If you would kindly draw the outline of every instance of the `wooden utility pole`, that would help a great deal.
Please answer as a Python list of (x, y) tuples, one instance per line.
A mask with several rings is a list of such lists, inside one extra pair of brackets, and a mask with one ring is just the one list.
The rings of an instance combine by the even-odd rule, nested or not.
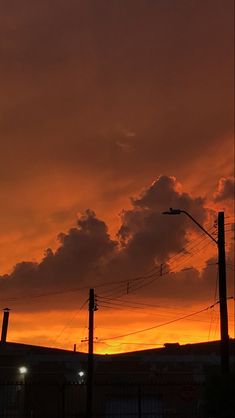
[(89, 313), (89, 326), (88, 349), (88, 358), (87, 381), (87, 397), (86, 414), (86, 418), (92, 418), (93, 414), (93, 380), (94, 358), (93, 350), (94, 332), (94, 311), (97, 310), (96, 304), (95, 301), (94, 289), (90, 289), (89, 294), (89, 307), (88, 305)]
[(218, 257), (219, 279), (219, 291), (220, 313), (220, 322), (221, 344), (221, 370), (224, 375), (229, 375), (229, 344), (228, 323), (227, 300), (226, 277), (226, 269), (225, 246), (224, 218), (224, 212), (218, 212), (218, 238), (217, 242), (218, 244)]
[(161, 214), (168, 215), (179, 215), (182, 213), (186, 215), (202, 230), (206, 233), (217, 246), (218, 252), (218, 258), (219, 280), (219, 292), (220, 314), (221, 355), (221, 371), (224, 376), (228, 376), (230, 371), (229, 358), (229, 345), (228, 324), (227, 301), (226, 278), (226, 268), (225, 245), (224, 216), (224, 212), (218, 212), (218, 236), (217, 240), (185, 210), (177, 209), (170, 208), (169, 211), (166, 211)]
[(6, 343), (7, 339), (8, 323), (9, 319), (9, 315), (10, 309), (8, 308), (4, 308), (3, 311), (4, 313), (2, 325), (1, 342)]

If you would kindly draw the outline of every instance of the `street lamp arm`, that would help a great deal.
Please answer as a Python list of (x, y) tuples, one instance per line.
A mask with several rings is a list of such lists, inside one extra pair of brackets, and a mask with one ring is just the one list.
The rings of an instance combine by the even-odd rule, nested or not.
[(226, 277), (226, 266), (225, 245), (225, 241), (224, 237), (225, 233), (224, 228), (224, 212), (218, 212), (218, 238), (217, 240), (194, 219), (187, 211), (179, 209), (170, 208), (169, 211), (162, 212), (162, 214), (167, 215), (179, 215), (183, 213), (189, 217), (212, 241), (216, 243), (218, 252), (218, 271), (219, 292), (220, 314), (220, 324), (221, 346), (221, 370), (224, 376), (229, 377), (230, 368), (229, 363), (229, 344), (228, 323), (227, 300)]
[(188, 212), (184, 210), (180, 210), (180, 212), (186, 214), (200, 229), (205, 233), (218, 245), (218, 241), (205, 229), (200, 225), (201, 224), (197, 222)]
[(186, 211), (185, 210), (177, 209), (170, 208), (169, 211), (162, 212), (162, 214), (167, 215), (181, 215), (179, 214), (183, 213), (189, 217), (205, 234), (209, 236), (211, 240), (213, 240), (218, 246), (218, 241), (205, 229)]

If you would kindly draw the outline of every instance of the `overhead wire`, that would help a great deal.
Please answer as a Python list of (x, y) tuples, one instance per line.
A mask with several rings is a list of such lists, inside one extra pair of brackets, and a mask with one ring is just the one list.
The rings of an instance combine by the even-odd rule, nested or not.
[[(131, 290), (132, 292), (142, 288), (144, 281), (148, 281), (143, 285), (149, 285), (159, 277), (156, 274), (160, 268), (165, 268), (165, 264), (155, 266), (150, 270), (141, 276), (136, 277), (123, 280), (100, 283), (96, 285), (96, 288), (107, 287), (114, 285), (118, 285), (117, 286), (118, 295), (121, 296), (127, 292), (122, 291), (122, 286), (127, 285), (127, 283), (131, 283)], [(65, 294), (65, 293), (76, 292), (89, 289), (91, 285), (85, 286), (49, 292), (46, 292), (34, 295), (15, 297), (0, 299), (0, 301), (9, 302), (15, 302), (19, 300), (26, 299), (35, 299), (43, 297)], [(197, 248), (197, 245), (203, 242), (207, 237), (202, 238), (204, 239), (200, 239), (198, 244), (193, 246), (187, 246), (169, 259), (167, 265), (176, 257), (180, 255), (181, 257), (181, 261), (175, 264), (173, 268), (178, 268), (182, 267), (185, 263), (185, 261), (193, 257), (195, 254), (185, 254), (185, 252)], [(198, 249), (197, 253), (205, 248), (206, 245)], [(140, 281), (140, 285), (135, 285), (135, 281), (136, 282)], [(209, 228), (208, 231), (215, 228), (213, 227)], [(111, 295), (114, 293), (113, 292), (107, 293)], [(166, 272), (170, 274), (170, 271)], [(163, 274), (160, 274), (160, 278)]]
[(218, 301), (212, 305), (208, 306), (207, 307), (197, 311), (169, 321), (159, 324), (146, 328), (128, 333), (115, 336), (106, 338), (101, 338), (99, 341), (101, 342), (115, 339), (122, 338), (127, 336), (134, 335), (140, 333), (145, 332), (162, 327), (188, 318), (195, 315), (199, 314), (213, 308), (215, 305), (219, 303), (219, 301)]
[[(154, 281), (171, 272), (170, 270), (166, 271), (163, 271), (173, 259), (173, 268), (181, 268), (189, 259), (202, 250), (208, 245), (208, 237), (204, 237), (194, 241), (176, 254), (170, 258), (167, 264), (157, 265), (141, 276), (136, 277), (123, 280), (103, 283), (96, 285), (96, 288), (108, 287), (109, 286), (116, 285), (116, 291), (120, 292), (126, 283), (131, 283), (132, 287), (130, 286), (131, 292), (135, 292), (144, 286), (148, 286)], [(45, 292), (40, 294), (27, 296), (4, 299), (4, 301), (15, 301), (25, 299), (35, 299), (53, 295), (57, 295), (89, 289), (91, 286), (83, 286), (59, 291)], [(174, 320), (146, 329), (134, 332), (135, 333), (142, 332), (172, 323), (192, 316), (207, 310), (212, 306), (210, 306), (200, 311), (195, 312)], [(63, 333), (69, 326), (76, 316), (82, 307), (81, 307), (75, 313), (68, 323), (66, 324), (56, 338), (55, 343)], [(134, 308), (139, 308), (130, 302), (128, 307), (127, 303), (124, 307), (133, 309)], [(108, 308), (111, 306), (106, 299), (106, 306), (103, 302), (103, 306)], [(122, 307), (122, 304), (116, 303), (116, 307)], [(206, 244), (202, 246), (199, 245), (207, 240)], [(216, 227), (214, 226), (207, 230), (210, 231)], [(192, 251), (197, 249), (197, 252), (193, 254)], [(126, 335), (132, 335), (133, 333), (130, 333)], [(187, 252), (191, 252), (191, 254), (187, 254)], [(86, 300), (82, 306), (88, 301)], [(118, 338), (117, 336), (112, 338)], [(111, 295), (113, 295), (112, 291)]]
[(142, 306), (137, 306), (133, 304), (132, 306), (130, 303), (120, 303), (110, 302), (106, 300), (98, 300), (98, 306), (101, 307), (105, 305), (107, 305), (113, 307), (125, 308), (138, 309), (146, 309)]
[(88, 299), (87, 298), (75, 312), (66, 324), (62, 329), (55, 339), (54, 340), (54, 344), (55, 344), (67, 328), (69, 328), (74, 320), (78, 314), (83, 308), (88, 301)]
[[(135, 282), (133, 286), (131, 279), (129, 282), (130, 282), (130, 286), (129, 290), (131, 294), (132, 293), (146, 286), (148, 286), (154, 282), (158, 279), (167, 274), (172, 273), (171, 269), (165, 272), (163, 270), (166, 266), (162, 264), (158, 269), (158, 275), (154, 274), (147, 276), (149, 277), (138, 278), (138, 281), (140, 281), (143, 283), (137, 284)], [(206, 244), (199, 248), (198, 249), (197, 254), (201, 251), (206, 247), (207, 247), (208, 243), (206, 243)], [(179, 262), (177, 265), (178, 268), (183, 266), (184, 265), (186, 260), (182, 263), (183, 259), (180, 264)], [(124, 292), (119, 294), (119, 297), (126, 295), (126, 291), (122, 291)], [(189, 254), (186, 259), (188, 260), (189, 258), (193, 257), (194, 253), (193, 255)], [(147, 283), (146, 279), (148, 279)], [(160, 271), (161, 268), (161, 273)]]
[[(112, 301), (113, 299), (108, 302), (106, 300), (100, 304), (99, 300), (99, 296), (98, 298), (98, 305), (100, 308), (107, 307), (107, 308), (117, 310), (119, 307), (119, 311), (121, 308), (126, 309), (127, 306), (130, 309), (137, 308), (141, 308), (146, 309), (146, 307), (149, 307), (155, 310), (160, 308), (161, 309), (167, 309), (167, 315), (165, 312), (164, 315), (161, 311), (160, 316), (164, 316), (168, 315), (169, 317), (169, 310), (177, 311), (181, 311), (182, 316), (183, 315), (187, 314), (186, 312), (182, 312), (182, 308), (163, 305), (156, 305), (144, 303), (142, 307), (141, 303), (139, 307), (138, 302), (130, 302), (134, 305), (130, 305), (130, 303), (128, 300), (128, 306), (124, 300), (120, 300), (124, 303), (117, 304), (114, 302), (113, 304)], [(211, 321), (206, 320), (194, 319), (193, 319), (194, 321), (207, 323)]]
[[(134, 292), (142, 288), (150, 285), (155, 281), (163, 276), (170, 274), (176, 274), (177, 272), (178, 271), (173, 271), (169, 269), (168, 271), (164, 272), (160, 275), (155, 277), (147, 282), (142, 282), (142, 284), (133, 284), (135, 285), (131, 287), (132, 292)], [(181, 268), (185, 265), (185, 261), (183, 264), (182, 262), (176, 266), (179, 268), (179, 267)], [(204, 249), (207, 245), (207, 244), (201, 248), (198, 252), (199, 252)], [(188, 259), (192, 257), (192, 255), (188, 258)], [(189, 269), (193, 268), (191, 267), (187, 268)], [(184, 270), (179, 270), (182, 271)]]
[(86, 315), (85, 319), (84, 324), (82, 327), (81, 337), (80, 342), (78, 346), (79, 348), (80, 346), (82, 350), (82, 346), (86, 341), (87, 343), (87, 339), (85, 339), (85, 333), (88, 328), (87, 323), (88, 325), (88, 310), (86, 310)]
[[(171, 260), (181, 257), (183, 253), (183, 255), (187, 255), (187, 253), (189, 253), (193, 250), (199, 245), (206, 240), (208, 241), (208, 236), (203, 235), (203, 233), (199, 232), (200, 236), (191, 242), (186, 245), (182, 250), (178, 251), (175, 255), (170, 257), (170, 261)], [(213, 227), (209, 229), (208, 228), (208, 232), (210, 232)]]
[[(97, 305), (101, 308), (107, 308), (115, 310), (120, 310), (121, 308), (125, 310), (128, 309), (138, 308), (141, 309), (146, 309), (146, 307), (150, 307), (155, 309), (155, 310), (159, 308), (162, 309), (162, 308), (167, 309), (167, 313), (163, 314), (162, 312), (158, 313), (158, 317), (160, 314), (161, 318), (163, 315), (163, 317), (167, 315), (169, 318), (169, 310), (175, 311), (179, 311), (180, 310), (181, 315), (185, 315), (189, 312), (182, 312), (182, 309), (178, 307), (178, 308), (170, 306), (153, 305), (149, 304), (144, 304), (144, 308), (143, 306), (138, 306), (127, 305), (124, 300), (122, 304), (114, 304), (113, 299), (108, 302), (106, 301), (100, 303), (100, 301)], [(208, 323), (212, 322), (209, 320), (205, 320), (193, 319), (193, 321)], [(215, 312), (214, 309), (213, 312)], [(98, 300), (99, 301), (99, 297)]]
[[(151, 307), (155, 308), (160, 306), (159, 305), (143, 303), (143, 302), (130, 301), (130, 303), (135, 305), (139, 305), (143, 307)], [(109, 298), (101, 297), (101, 299), (105, 299), (109, 301), (111, 302), (109, 303), (114, 303), (111, 301), (116, 300), (114, 301), (119, 301), (123, 303), (124, 302), (123, 299), (111, 298)], [(100, 297), (99, 298), (99, 294), (98, 297), (98, 301)]]
[[(215, 282), (215, 287), (214, 291), (213, 302), (215, 302), (217, 298), (218, 283), (219, 277), (219, 270), (217, 267), (217, 274)], [(211, 316), (209, 329), (208, 336), (208, 341), (210, 340), (210, 336), (212, 327), (212, 323), (214, 319), (214, 307), (211, 311)]]
[[(210, 242), (212, 245), (212, 242), (207, 240), (209, 239), (206, 236), (205, 239), (201, 240), (202, 241), (196, 246), (193, 248), (198, 251), (194, 252), (192, 252), (192, 251), (187, 254), (185, 254), (185, 257), (179, 263), (173, 264), (173, 268), (177, 268), (181, 266), (181, 265), (183, 261), (183, 265), (187, 259), (187, 261), (191, 258), (198, 254), (198, 252), (199, 252), (206, 248), (209, 244)], [(203, 245), (200, 245), (199, 244), (202, 244), (203, 241)]]

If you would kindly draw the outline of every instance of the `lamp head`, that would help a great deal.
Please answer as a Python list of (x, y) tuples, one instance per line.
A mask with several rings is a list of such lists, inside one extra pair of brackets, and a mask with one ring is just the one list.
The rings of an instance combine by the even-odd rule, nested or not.
[(180, 209), (176, 209), (170, 208), (169, 211), (162, 212), (162, 214), (167, 215), (177, 215), (181, 214), (182, 211)]
[(23, 366), (22, 366), (20, 367), (19, 368), (19, 372), (21, 375), (25, 375), (26, 374), (28, 370), (27, 367)]
[(84, 377), (85, 376), (85, 372), (82, 370), (81, 369), (78, 373), (79, 377)]

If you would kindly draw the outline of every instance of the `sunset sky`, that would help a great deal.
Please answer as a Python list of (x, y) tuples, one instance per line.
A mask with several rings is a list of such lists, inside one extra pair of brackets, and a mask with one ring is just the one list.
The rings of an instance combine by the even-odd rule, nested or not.
[[(55, 2), (28, 0), (2, 0), (0, 16), (1, 81), (0, 112), (0, 175), (1, 197), (0, 238), (0, 306), (12, 308), (8, 337), (11, 341), (72, 349), (75, 342), (79, 350), (86, 351), (86, 343), (80, 342), (87, 337), (87, 301), (89, 288), (94, 286), (99, 308), (95, 315), (95, 352), (120, 352), (160, 346), (166, 342), (181, 342), (206, 341), (219, 338), (219, 312), (218, 305), (194, 316), (158, 328), (124, 337), (110, 338), (159, 325), (201, 310), (216, 303), (218, 299), (217, 247), (185, 216), (168, 217), (160, 214), (172, 206), (189, 211), (215, 238), (217, 211), (225, 210), (228, 289), (228, 297), (234, 296), (234, 0), (59, 0)], [(230, 336), (234, 337), (234, 302), (231, 298), (228, 302), (230, 327)]]

